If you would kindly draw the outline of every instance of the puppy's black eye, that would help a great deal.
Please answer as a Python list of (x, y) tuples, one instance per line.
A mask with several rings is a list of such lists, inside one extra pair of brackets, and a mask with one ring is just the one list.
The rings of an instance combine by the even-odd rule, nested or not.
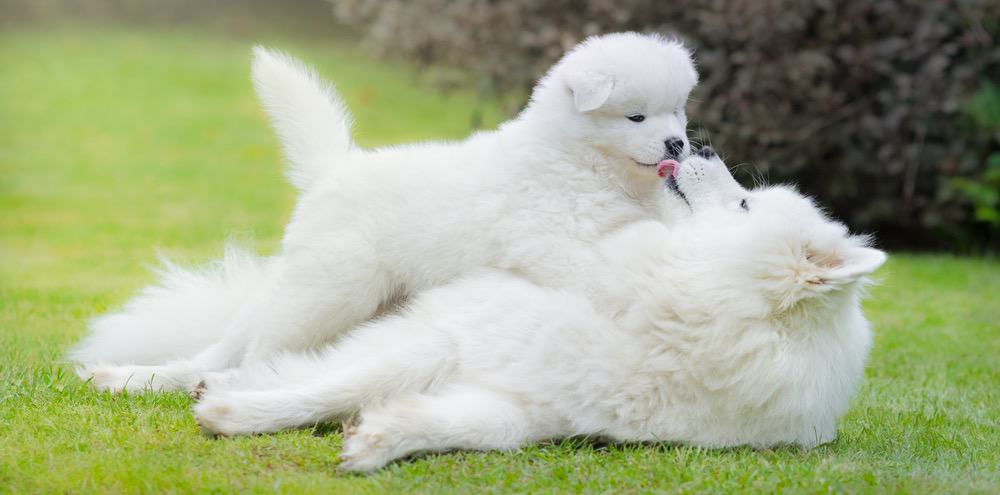
[(645, 120), (645, 116), (641, 114), (634, 114), (632, 115), (625, 116), (631, 121), (637, 123), (642, 122)]
[(748, 204), (746, 199), (742, 199), (740, 203), (740, 207), (746, 211), (750, 211), (749, 210)]

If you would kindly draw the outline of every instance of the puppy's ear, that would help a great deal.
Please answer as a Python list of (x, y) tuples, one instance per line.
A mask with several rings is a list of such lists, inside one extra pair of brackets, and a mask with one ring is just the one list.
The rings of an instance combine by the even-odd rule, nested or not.
[(614, 87), (614, 78), (608, 75), (595, 72), (578, 71), (568, 74), (566, 78), (566, 83), (574, 98), (574, 103), (577, 110), (582, 113), (597, 109), (607, 101)]

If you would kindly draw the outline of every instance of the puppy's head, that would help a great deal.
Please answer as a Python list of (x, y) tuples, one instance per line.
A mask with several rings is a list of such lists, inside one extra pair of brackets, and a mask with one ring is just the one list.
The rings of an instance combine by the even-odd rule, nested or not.
[(641, 175), (651, 181), (656, 180), (656, 165), (664, 159), (681, 159), (689, 153), (690, 147), (686, 132), (685, 104), (698, 79), (690, 53), (681, 43), (658, 36), (633, 33), (619, 33), (589, 38), (565, 55), (541, 82), (533, 94), (531, 108), (547, 115), (542, 116), (555, 124), (574, 141), (589, 146), (596, 152), (628, 169), (625, 173)]

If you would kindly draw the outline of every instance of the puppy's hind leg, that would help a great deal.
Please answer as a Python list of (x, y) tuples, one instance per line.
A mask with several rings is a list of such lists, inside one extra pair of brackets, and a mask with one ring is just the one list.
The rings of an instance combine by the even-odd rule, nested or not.
[(330, 342), (347, 330), (372, 317), (380, 305), (393, 294), (395, 287), (377, 257), (377, 252), (364, 235), (347, 232), (337, 232), (324, 242), (311, 246), (290, 249), (283, 257), (276, 281), (267, 294), (265, 301), (248, 312), (236, 323), (251, 339), (243, 360), (244, 364), (261, 363), (282, 352), (308, 350)]
[(440, 452), (454, 449), (495, 450), (513, 449), (528, 442), (559, 436), (554, 425), (543, 424), (548, 420), (536, 417), (516, 398), (479, 387), (463, 386), (449, 386), (435, 393), (413, 393), (362, 411), (358, 425), (350, 427), (344, 433), (345, 437), (340, 468), (348, 471), (369, 472), (380, 468), (395, 459), (420, 452)]

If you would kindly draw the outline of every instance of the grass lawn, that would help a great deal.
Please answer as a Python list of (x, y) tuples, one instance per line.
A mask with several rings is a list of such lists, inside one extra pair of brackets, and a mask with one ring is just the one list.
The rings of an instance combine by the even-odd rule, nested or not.
[[(177, 258), (201, 262), (219, 254), (226, 236), (254, 237), (260, 251), (273, 251), (294, 199), (292, 189), (282, 180), (278, 146), (252, 96), (248, 75), (250, 39), (190, 29), (100, 27), (11, 28), (0, 33), (0, 374), (0, 492), (106, 492), (311, 491), (335, 493), (402, 492), (650, 492), (1000, 492), (1000, 262), (939, 256), (894, 255), (866, 306), (878, 334), (866, 381), (844, 421), (837, 442), (808, 452), (795, 449), (711, 451), (671, 446), (603, 446), (575, 441), (536, 446), (509, 453), (437, 455), (395, 465), (366, 478), (336, 472), (340, 438), (336, 431), (295, 431), (261, 437), (213, 440), (202, 436), (189, 413), (190, 400), (183, 394), (114, 396), (89, 391), (60, 360), (64, 348), (83, 334), (85, 318), (114, 307), (152, 278), (147, 266), (155, 261), (156, 247)], [(258, 38), (307, 59), (337, 83), (355, 111), (361, 143), (372, 144), (464, 136), (478, 104), (471, 94), (438, 95), (406, 68), (375, 63), (345, 43), (264, 34)], [(496, 112), (486, 107), (487, 121), (495, 121)]]

